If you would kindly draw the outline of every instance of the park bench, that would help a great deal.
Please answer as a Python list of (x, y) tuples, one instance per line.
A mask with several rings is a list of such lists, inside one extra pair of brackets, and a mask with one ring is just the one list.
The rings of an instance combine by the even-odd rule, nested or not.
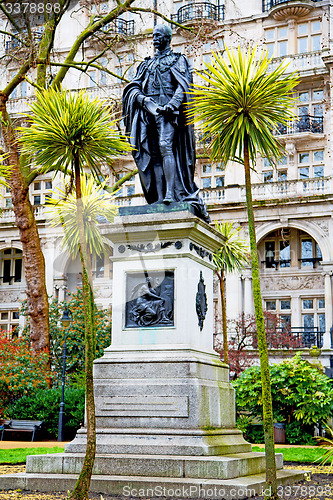
[(4, 432), (32, 432), (32, 437), (31, 441), (34, 441), (36, 431), (40, 429), (43, 421), (30, 420), (19, 420), (11, 419), (13, 420), (8, 420), (3, 423), (0, 427), (1, 433), (1, 440), (3, 440)]

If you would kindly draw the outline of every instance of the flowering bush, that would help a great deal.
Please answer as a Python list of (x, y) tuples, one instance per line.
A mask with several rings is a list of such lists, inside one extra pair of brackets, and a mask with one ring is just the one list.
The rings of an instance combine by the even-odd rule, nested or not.
[[(51, 360), (52, 370), (55, 375), (56, 381), (60, 383), (63, 363), (62, 353), (66, 332), (67, 330), (66, 347), (67, 354), (66, 361), (66, 373), (68, 378), (76, 380), (78, 374), (84, 371), (85, 354), (84, 333), (85, 326), (84, 319), (82, 290), (79, 288), (75, 294), (71, 294), (68, 302), (60, 302), (54, 299), (50, 301), (50, 340)], [(110, 314), (109, 310), (95, 309), (96, 338), (96, 350), (95, 357), (97, 358), (103, 355), (104, 349), (111, 344), (111, 327)], [(72, 322), (68, 330), (58, 323), (66, 305), (72, 317)]]
[(43, 389), (47, 388), (50, 375), (46, 370), (47, 354), (45, 350), (37, 353), (33, 351), (30, 342), (25, 336), (18, 338), (9, 338), (7, 332), (0, 331), (0, 350), (1, 354), (0, 359), (0, 417), (5, 416), (5, 409), (10, 402), (24, 395), (31, 395), (38, 389)]

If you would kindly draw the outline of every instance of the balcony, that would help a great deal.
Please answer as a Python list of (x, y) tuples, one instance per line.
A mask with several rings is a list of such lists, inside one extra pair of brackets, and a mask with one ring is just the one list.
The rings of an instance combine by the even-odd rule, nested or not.
[[(293, 198), (298, 198), (306, 196), (314, 196), (322, 194), (332, 193), (333, 183), (333, 177), (317, 177), (319, 178), (300, 179), (254, 184), (252, 186), (252, 192), (253, 200)], [(241, 199), (245, 200), (245, 187), (241, 186)]]
[(267, 12), (276, 20), (280, 21), (290, 17), (302, 17), (308, 15), (311, 10), (315, 7), (315, 3), (321, 0), (262, 0), (262, 8), (263, 12)]
[[(28, 38), (27, 44), (28, 45), (26, 45), (21, 42), (16, 38), (12, 35), (11, 39), (6, 41), (5, 44), (5, 50), (6, 54), (10, 53), (18, 49), (28, 49), (30, 44)], [(43, 35), (44, 29), (44, 27), (39, 27), (39, 28), (32, 30), (32, 38), (35, 43), (39, 43), (41, 40)], [(28, 36), (26, 30), (23, 30), (23, 31), (15, 33), (16, 35), (26, 41)]]
[[(113, 85), (93, 86), (84, 88), (88, 94), (89, 94), (91, 98), (99, 98), (103, 100), (111, 99), (109, 100), (121, 99), (122, 92), (122, 88), (118, 83)], [(29, 106), (35, 102), (37, 97), (32, 96), (31, 97), (11, 98), (8, 101), (7, 105), (7, 109), (10, 115), (16, 115), (29, 112)], [(76, 89), (70, 89), (72, 93), (82, 90), (83, 88)]]
[(315, 71), (317, 75), (319, 71), (320, 72), (327, 72), (326, 67), (322, 59), (320, 51), (316, 51), (305, 53), (285, 56), (283, 57), (273, 58), (269, 66), (269, 71), (273, 71), (282, 63), (286, 63), (286, 72), (291, 73), (297, 71), (301, 73)]
[(178, 13), (172, 15), (171, 19), (180, 24), (183, 24), (192, 21), (206, 19), (204, 20), (220, 21), (224, 21), (224, 5), (215, 5), (209, 2), (200, 2), (196, 3), (191, 3), (187, 5), (182, 6), (177, 12)]
[[(292, 199), (298, 199), (310, 196), (314, 196), (326, 194), (331, 194), (333, 191), (333, 177), (319, 177), (321, 178), (303, 179), (299, 179), (283, 181), (253, 184), (252, 187), (252, 194), (254, 203), (261, 200)], [(240, 186), (229, 186), (214, 188), (205, 188), (200, 190), (200, 195), (209, 208), (220, 205), (231, 203), (245, 203), (246, 199), (245, 186)], [(118, 196), (113, 202), (119, 206), (134, 206), (146, 204), (143, 194), (137, 194), (133, 196)], [(286, 267), (286, 263), (279, 263)]]
[(21, 46), (21, 43), (14, 37), (12, 37), (11, 40), (5, 42), (5, 50), (6, 54), (10, 53), (17, 49)]
[(109, 23), (102, 28), (102, 31), (106, 32), (107, 34), (114, 35), (116, 34), (121, 35), (125, 37), (133, 36), (134, 34), (134, 20), (126, 20), (121, 18), (117, 18), (111, 23)]
[[(267, 336), (267, 344), (270, 349), (286, 349), (287, 347), (290, 349), (297, 349), (304, 348), (308, 349), (314, 346), (319, 348), (323, 348), (323, 336), (325, 332), (320, 331), (318, 327), (279, 327), (274, 329), (276, 330), (266, 332)], [(257, 350), (258, 347), (257, 339), (255, 335), (253, 338), (252, 347)]]
[[(8, 224), (13, 225), (15, 222), (15, 216), (14, 212), (12, 208), (1, 208), (0, 219), (0, 224)], [(43, 205), (37, 205), (33, 207), (34, 214), (37, 221), (45, 220), (46, 218), (45, 210), (45, 206)]]
[(288, 125), (280, 125), (277, 131), (277, 135), (289, 135), (302, 133), (323, 134), (323, 117), (321, 116), (302, 115), (299, 119), (288, 123)]

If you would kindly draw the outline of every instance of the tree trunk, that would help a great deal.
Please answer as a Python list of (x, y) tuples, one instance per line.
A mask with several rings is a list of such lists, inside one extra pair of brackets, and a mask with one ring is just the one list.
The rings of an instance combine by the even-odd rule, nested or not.
[[(19, 231), (20, 237), (22, 244), (28, 307), (28, 314), (30, 318), (30, 337), (32, 341), (32, 346), (35, 351), (46, 349), (49, 353), (49, 310), (48, 299), (45, 281), (45, 261), (42, 251), (35, 218), (32, 206), (29, 199), (29, 187), (26, 183), (21, 170), (20, 159), (17, 147), (16, 137), (6, 110), (6, 101), (7, 97), (2, 94), (0, 97), (0, 112), (3, 119), (2, 124), (4, 141), (9, 155), (7, 162), (11, 165), (8, 182), (13, 203), (13, 209), (15, 216), (16, 225)], [(50, 359), (48, 362), (48, 368), (50, 368)]]
[(263, 408), (263, 424), (265, 440), (266, 472), (266, 486), (269, 492), (265, 497), (274, 499), (278, 499), (277, 492), (277, 484), (275, 455), (274, 440), (273, 417), (271, 390), (268, 353), (261, 293), (259, 271), (259, 264), (256, 240), (254, 215), (252, 199), (250, 170), (250, 166), (248, 146), (248, 140), (246, 136), (244, 139), (244, 160), (245, 178), (246, 196), (248, 219), (251, 256), (251, 263), (253, 290), (258, 342), (259, 356), (260, 360)]
[(222, 316), (222, 320), (223, 342), (223, 358), (225, 363), (229, 365), (228, 346), (228, 337), (227, 326), (226, 303), (225, 289), (224, 280), (224, 274), (222, 270), (221, 271), (217, 273), (219, 279), (220, 289), (221, 304)]
[(82, 209), (82, 199), (79, 158), (75, 157), (74, 161), (76, 194), (77, 204), (77, 213), (80, 243), (80, 257), (82, 268), (82, 281), (83, 299), (85, 322), (85, 383), (86, 405), (87, 431), (87, 445), (86, 452), (82, 469), (73, 491), (69, 498), (73, 500), (88, 500), (89, 491), (96, 450), (96, 427), (95, 408), (93, 378), (93, 362), (95, 358), (96, 348), (95, 307), (92, 286), (91, 261), (90, 260), (85, 239), (83, 214)]

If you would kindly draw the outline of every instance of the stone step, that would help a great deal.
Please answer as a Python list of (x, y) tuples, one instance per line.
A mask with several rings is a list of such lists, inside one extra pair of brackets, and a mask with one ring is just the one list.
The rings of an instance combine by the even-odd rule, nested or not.
[[(93, 475), (91, 483), (90, 492), (136, 498), (144, 498), (161, 497), (173, 499), (179, 498), (196, 498), (223, 499), (228, 500), (235, 499), (239, 500), (262, 494), (265, 489), (265, 473), (260, 473), (226, 480), (186, 478), (134, 476), (100, 475)], [(0, 475), (0, 490), (17, 490), (17, 489), (47, 492), (56, 492), (72, 490), (76, 482), (77, 475), (71, 474), (35, 474), (25, 473), (25, 474)], [(283, 485), (291, 484), (304, 479), (304, 471), (294, 470), (278, 470), (278, 480), (280, 497), (284, 498), (283, 491)]]
[[(251, 444), (245, 441), (240, 430), (233, 428), (203, 429), (184, 429), (166, 428), (147, 426), (147, 428), (96, 428), (96, 445), (98, 454), (109, 454), (110, 450), (115, 454), (146, 455), (191, 456), (224, 456), (233, 453), (240, 453), (251, 452)], [(86, 428), (81, 428), (77, 433), (75, 439), (66, 445), (65, 449), (66, 453), (85, 453), (87, 439)]]
[[(110, 454), (96, 455), (93, 472), (97, 475), (130, 476), (166, 477), (183, 478), (210, 479), (231, 479), (236, 477), (257, 474), (265, 471), (265, 454), (258, 452), (232, 454), (225, 456), (205, 457), (137, 455), (128, 455)], [(84, 458), (84, 454), (76, 454), (65, 453), (61, 454), (33, 455), (27, 457), (26, 473), (58, 474), (79, 474), (82, 468)], [(283, 469), (283, 454), (276, 454), (277, 469)]]

